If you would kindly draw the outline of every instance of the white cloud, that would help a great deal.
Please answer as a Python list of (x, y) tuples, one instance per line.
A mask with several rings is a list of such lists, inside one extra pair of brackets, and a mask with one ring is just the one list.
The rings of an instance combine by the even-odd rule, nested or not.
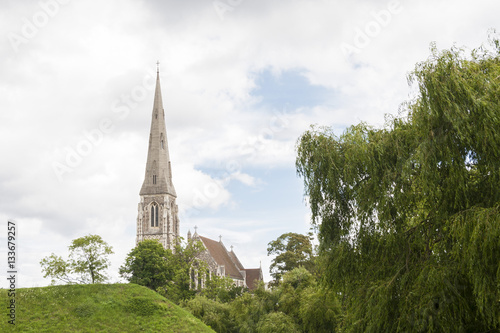
[(234, 179), (239, 181), (243, 184), (252, 187), (256, 185), (257, 181), (256, 179), (248, 174), (243, 173), (239, 172), (237, 172), (230, 175), (231, 180), (232, 179)]
[(214, 178), (200, 171), (195, 169), (193, 165), (188, 163), (182, 163), (175, 169), (180, 169), (179, 176), (175, 182), (176, 189), (179, 199), (178, 203), (183, 210), (188, 210), (193, 208), (199, 210), (206, 208), (209, 208), (214, 210), (219, 208), (220, 206), (228, 204), (231, 196), (229, 192), (224, 186), (223, 180)]

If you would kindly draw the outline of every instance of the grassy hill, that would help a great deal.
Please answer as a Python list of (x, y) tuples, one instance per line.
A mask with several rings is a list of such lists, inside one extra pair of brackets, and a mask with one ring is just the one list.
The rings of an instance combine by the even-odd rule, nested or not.
[[(14, 331), (25, 332), (190, 332), (213, 332), (210, 328), (189, 313), (148, 288), (132, 284), (122, 284), (98, 285), (69, 285), (18, 289), (16, 295), (16, 323)], [(13, 326), (7, 323), (7, 292), (4, 288), (0, 293), (1, 317), (0, 332), (10, 332)]]

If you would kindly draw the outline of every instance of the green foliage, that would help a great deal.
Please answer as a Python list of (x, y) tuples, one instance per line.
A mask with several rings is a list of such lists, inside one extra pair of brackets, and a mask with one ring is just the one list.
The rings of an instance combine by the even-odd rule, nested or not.
[(144, 240), (137, 245), (127, 256), (125, 260), (125, 264), (119, 268), (120, 276), (128, 280), (129, 282), (145, 286), (151, 289), (155, 290), (160, 287), (165, 285), (167, 281), (172, 280), (174, 274), (172, 265), (167, 264), (171, 261), (173, 255), (170, 250), (165, 250), (163, 246), (156, 240)]
[(55, 283), (54, 277), (61, 281), (68, 283), (72, 283), (76, 282), (71, 275), (71, 269), (69, 265), (63, 258), (52, 253), (50, 256), (44, 258), (39, 262), (42, 267), (42, 273), (44, 273), (44, 278), (50, 277), (54, 279), (52, 279), (52, 284), (56, 284)]
[(300, 312), (299, 316), (303, 332), (326, 333), (330, 333), (334, 332), (338, 326), (338, 322), (341, 315), (341, 307), (334, 290), (317, 286), (312, 286), (305, 289), (301, 293), (300, 308)]
[(301, 332), (298, 327), (294, 322), (292, 318), (281, 312), (272, 312), (263, 316), (259, 321), (257, 327), (257, 332), (262, 333), (297, 333)]
[[(187, 333), (196, 332), (213, 332), (210, 328), (194, 317), (187, 311), (177, 306), (148, 288), (132, 284), (90, 284), (86, 285), (64, 285), (39, 288), (21, 288), (16, 290), (16, 323), (14, 331), (23, 332), (181, 332)], [(0, 332), (11, 332), (13, 327), (4, 320), (0, 320)], [(0, 289), (0, 300), (8, 299), (6, 290)]]
[(274, 279), (275, 284), (279, 283), (283, 274), (292, 270), (295, 268), (302, 266), (312, 272), (314, 265), (312, 258), (313, 256), (313, 251), (310, 236), (290, 232), (283, 234), (276, 239), (268, 243), (268, 255), (276, 255), (276, 257), (271, 261), (270, 272)]
[(310, 286), (314, 285), (316, 282), (313, 275), (309, 271), (303, 267), (298, 267), (289, 272), (284, 276), (282, 286), (280, 286), (281, 289), (292, 288), (295, 290), (301, 290)]
[(199, 295), (183, 304), (195, 315), (218, 332), (312, 332), (326, 332), (330, 333), (336, 331), (337, 323), (340, 317), (341, 309), (335, 293), (330, 289), (319, 287), (314, 276), (302, 266), (284, 274), (282, 283), (277, 287), (271, 290), (266, 290), (263, 283), (259, 284), (257, 289), (252, 292), (245, 293), (228, 302), (222, 302), (218, 300), (212, 300)]
[(314, 278), (304, 267), (300, 267), (292, 270), (284, 275), (283, 281), (275, 291), (279, 297), (278, 306), (279, 311), (283, 312), (289, 315), (300, 323), (301, 305), (304, 295), (304, 290), (309, 287), (317, 285)]
[(206, 271), (206, 263), (197, 259), (197, 257), (204, 249), (203, 244), (199, 241), (196, 242), (189, 242), (184, 246), (179, 242), (175, 247), (173, 254), (167, 262), (169, 269), (172, 273), (171, 277), (164, 286), (158, 288), (157, 291), (162, 295), (178, 304), (182, 301), (192, 298), (196, 293), (196, 291), (190, 288), (190, 269), (196, 269), (200, 271)]
[(340, 313), (340, 305), (334, 292), (330, 289), (321, 287), (314, 276), (303, 267), (299, 267), (292, 270), (284, 275), (282, 283), (274, 291), (279, 296), (278, 305), (278, 310), (289, 315), (303, 332), (334, 332), (337, 325), (337, 318)]
[(256, 332), (259, 321), (267, 314), (276, 310), (276, 306), (278, 301), (277, 294), (266, 290), (265, 289), (263, 284), (259, 284), (258, 288), (253, 293), (245, 293), (241, 296), (236, 298), (231, 304), (231, 315), (237, 324), (238, 332), (245, 333)]
[(499, 221), (500, 189), (500, 86), (500, 50), (498, 41), (493, 41), (494, 53), (482, 48), (465, 57), (463, 49), (438, 52), (434, 47), (431, 59), (417, 65), (408, 81), (418, 84), (420, 94), (416, 99), (404, 105), (408, 114), (389, 120), (383, 129), (375, 129), (362, 123), (349, 128), (338, 138), (329, 128), (313, 128), (302, 135), (298, 143), (297, 171), (304, 179), (306, 194), (309, 198), (313, 222), (318, 222), (321, 261), (324, 265), (324, 281), (340, 294), (344, 312), (343, 325), (346, 332), (455, 332), (492, 331), (500, 329), (500, 261), (500, 225)]
[(110, 264), (108, 256), (113, 253), (112, 248), (98, 235), (90, 235), (75, 239), (69, 247), (69, 260), (67, 261), (52, 253), (51, 255), (42, 259), (40, 263), (45, 277), (51, 277), (54, 284), (56, 279), (66, 283), (80, 283), (84, 284), (105, 282), (108, 278), (103, 272), (108, 268)]
[(183, 306), (187, 308), (193, 315), (201, 320), (217, 332), (223, 333), (234, 332), (238, 332), (235, 321), (230, 315), (230, 305), (226, 303), (222, 303), (218, 301), (209, 299), (204, 296), (196, 296), (196, 297), (184, 303)]
[(237, 297), (242, 295), (246, 288), (242, 287), (238, 287), (234, 285), (234, 281), (230, 277), (213, 275), (206, 279), (204, 288), (200, 290), (199, 294), (206, 297), (209, 299), (216, 300), (225, 303), (235, 299)]
[(201, 242), (189, 242), (184, 247), (180, 242), (175, 246), (174, 251), (164, 249), (162, 245), (156, 240), (144, 240), (137, 245), (128, 255), (124, 263), (119, 270), (121, 276), (130, 282), (146, 286), (154, 290), (178, 304), (182, 301), (192, 298), (197, 291), (190, 289), (190, 269), (194, 268), (202, 271), (206, 271), (206, 264), (196, 259), (197, 255), (202, 252), (204, 248)]

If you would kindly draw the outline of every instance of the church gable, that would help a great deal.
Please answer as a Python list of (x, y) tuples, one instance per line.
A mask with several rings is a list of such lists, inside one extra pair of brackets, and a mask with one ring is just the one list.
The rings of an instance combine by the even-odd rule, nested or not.
[(243, 266), (236, 255), (232, 249), (232, 245), (231, 247), (231, 251), (227, 253), (233, 262), (240, 271), (244, 270), (244, 268)]
[(253, 290), (257, 288), (257, 285), (259, 281), (263, 281), (263, 276), (261, 267), (256, 269), (245, 269), (246, 275), (246, 283), (248, 287), (248, 289)]
[(257, 286), (256, 281), (262, 281), (263, 279), (262, 271), (260, 268), (256, 269), (245, 269), (232, 249), (228, 252), (222, 241), (213, 240), (206, 237), (200, 236), (196, 233), (191, 237), (190, 233), (188, 233), (188, 240), (193, 241), (200, 240), (205, 248), (205, 250), (197, 258), (207, 263), (211, 275), (224, 276), (232, 278), (236, 286), (245, 286), (252, 291)]
[(231, 259), (230, 255), (222, 243), (223, 242), (218, 242), (205, 237), (199, 236), (199, 237), (210, 254), (210, 255), (218, 265), (219, 267), (223, 267), (225, 274), (223, 275), (233, 278), (233, 279), (244, 280), (243, 275)]

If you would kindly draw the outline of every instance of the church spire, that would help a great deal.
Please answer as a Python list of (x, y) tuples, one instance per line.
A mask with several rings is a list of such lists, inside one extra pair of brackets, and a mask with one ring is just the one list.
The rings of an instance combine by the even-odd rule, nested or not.
[(145, 178), (139, 195), (168, 194), (176, 197), (176, 193), (172, 181), (172, 175), (168, 147), (165, 120), (165, 116), (162, 99), (159, 72), (159, 62), (157, 62), (157, 74), (151, 125), (150, 132)]
[(172, 181), (172, 176), (165, 121), (165, 115), (162, 101), (159, 71), (159, 63), (157, 63), (157, 74), (151, 122), (148, 151), (144, 181), (140, 193), (140, 201), (138, 205), (137, 230), (136, 244), (146, 239), (156, 239), (160, 241), (164, 248), (174, 250), (179, 240), (179, 228), (178, 207), (176, 203), (176, 193)]

